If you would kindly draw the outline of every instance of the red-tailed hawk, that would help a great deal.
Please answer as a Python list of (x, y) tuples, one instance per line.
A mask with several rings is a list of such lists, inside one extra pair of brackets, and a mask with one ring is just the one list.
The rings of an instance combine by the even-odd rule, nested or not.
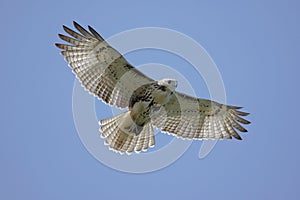
[(177, 85), (177, 81), (172, 79), (165, 79), (156, 81), (148, 77), (129, 64), (122, 55), (108, 44), (92, 27), (88, 26), (89, 32), (74, 21), (74, 26), (80, 32), (78, 33), (65, 26), (62, 27), (71, 37), (59, 34), (59, 38), (71, 44), (56, 44), (57, 47), (63, 50), (61, 53), (65, 58), (74, 73), (81, 83), (83, 87), (107, 104), (121, 108), (128, 108), (128, 111), (111, 118), (98, 121), (100, 124), (101, 137), (106, 138), (105, 142), (111, 149), (121, 153), (131, 154), (133, 152), (147, 151), (148, 147), (154, 147), (155, 141), (153, 130), (153, 126), (160, 128), (162, 132), (175, 135), (180, 138), (193, 139), (230, 139), (233, 137), (240, 140), (242, 139), (236, 130), (243, 132), (248, 131), (239, 124), (247, 124), (251, 123), (241, 117), (249, 114), (238, 110), (242, 107), (224, 105), (213, 101), (193, 97), (175, 91)]

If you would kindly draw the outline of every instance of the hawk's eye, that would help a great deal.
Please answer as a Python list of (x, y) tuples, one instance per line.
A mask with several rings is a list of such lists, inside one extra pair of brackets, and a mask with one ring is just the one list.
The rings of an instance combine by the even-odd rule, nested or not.
[(168, 84), (171, 84), (171, 80), (168, 80)]

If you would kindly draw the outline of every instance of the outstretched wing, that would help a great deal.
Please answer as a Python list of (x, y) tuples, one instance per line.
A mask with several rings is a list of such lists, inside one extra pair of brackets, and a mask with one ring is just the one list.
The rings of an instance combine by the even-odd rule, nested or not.
[(92, 27), (88, 26), (90, 33), (77, 23), (73, 22), (75, 28), (80, 32), (78, 33), (65, 26), (63, 28), (71, 37), (65, 35), (59, 34), (59, 38), (71, 44), (56, 44), (57, 47), (63, 50), (61, 53), (65, 58), (72, 70), (80, 81), (83, 87), (106, 103), (122, 108), (127, 107), (130, 98), (133, 91), (142, 85), (153, 81), (155, 81), (143, 74), (127, 62), (123, 56), (106, 42)]
[(250, 113), (239, 111), (240, 107), (223, 105), (213, 101), (196, 98), (181, 93), (175, 92), (170, 101), (165, 106), (161, 108), (159, 112), (154, 112), (151, 118), (154, 126), (161, 128), (162, 132), (170, 133), (182, 138), (195, 139), (220, 139), (224, 138), (229, 139), (233, 137), (240, 140), (242, 139), (236, 130), (243, 132), (247, 132), (247, 130), (238, 123), (247, 124), (251, 123), (240, 116), (246, 116)]

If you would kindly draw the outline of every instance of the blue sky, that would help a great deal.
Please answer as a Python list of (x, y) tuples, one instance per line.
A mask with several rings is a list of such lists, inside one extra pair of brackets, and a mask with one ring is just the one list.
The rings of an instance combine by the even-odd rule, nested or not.
[[(299, 143), (300, 135), (297, 126), (299, 107), (299, 58), (300, 46), (299, 31), (300, 7), (298, 1), (198, 1), (171, 2), (161, 1), (132, 1), (128, 3), (121, 1), (0, 1), (1, 42), (0, 79), (1, 102), (0, 107), (1, 134), (0, 147), (0, 199), (118, 199), (126, 197), (132, 199), (221, 199), (299, 199)], [(167, 168), (147, 174), (133, 174), (116, 171), (97, 161), (86, 149), (79, 138), (74, 125), (72, 111), (72, 93), (74, 82), (74, 76), (53, 44), (59, 41), (57, 34), (62, 32), (61, 24), (71, 26), (74, 19), (84, 26), (91, 25), (105, 38), (132, 28), (153, 26), (173, 29), (188, 35), (202, 45), (210, 55), (218, 67), (226, 88), (227, 100), (229, 104), (241, 105), (251, 114), (248, 118), (252, 123), (248, 128), (249, 133), (243, 136), (243, 141), (220, 141), (206, 159), (198, 160), (198, 153), (201, 142), (194, 142), (181, 158)], [(200, 86), (196, 92), (199, 97), (208, 97), (203, 80), (194, 78), (187, 63), (174, 56), (156, 51), (131, 52), (126, 58), (133, 64), (138, 65), (151, 62), (163, 63), (174, 67), (190, 78), (193, 86)], [(98, 117), (102, 114), (98, 109)]]

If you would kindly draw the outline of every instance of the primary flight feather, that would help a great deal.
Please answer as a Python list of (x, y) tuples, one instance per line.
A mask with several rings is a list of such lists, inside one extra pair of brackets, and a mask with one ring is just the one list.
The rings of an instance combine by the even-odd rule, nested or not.
[(106, 42), (92, 27), (88, 26), (89, 32), (74, 21), (74, 26), (78, 32), (76, 32), (65, 26), (62, 27), (70, 36), (59, 34), (60, 38), (70, 44), (55, 44), (58, 48), (63, 49), (61, 53), (84, 88), (109, 105), (121, 108), (128, 108), (128, 111), (111, 118), (98, 121), (100, 124), (101, 137), (105, 138), (105, 142), (111, 149), (120, 153), (128, 153), (144, 151), (155, 145), (155, 140), (153, 130), (153, 126), (160, 128), (162, 132), (174, 135), (181, 138), (194, 139), (230, 139), (233, 137), (240, 140), (242, 139), (237, 131), (244, 132), (248, 131), (240, 124), (250, 124), (243, 117), (248, 115), (248, 113), (238, 110), (242, 107), (224, 105), (213, 101), (192, 97), (176, 91), (177, 81), (172, 79), (165, 79), (157, 81), (148, 77), (129, 64), (123, 56)]

